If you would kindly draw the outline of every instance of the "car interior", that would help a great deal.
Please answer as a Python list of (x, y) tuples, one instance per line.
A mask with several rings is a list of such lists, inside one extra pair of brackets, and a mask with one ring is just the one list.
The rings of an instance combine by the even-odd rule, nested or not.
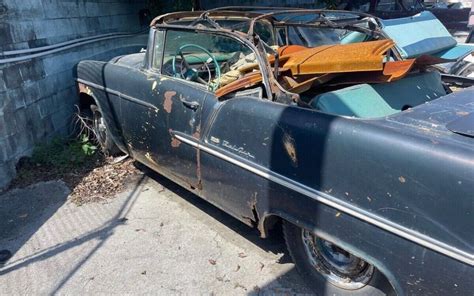
[[(423, 44), (409, 40), (400, 32), (413, 24), (402, 19), (386, 21), (382, 26), (389, 36), (395, 40), (388, 49), (381, 52), (378, 72), (368, 68), (351, 69), (354, 59), (350, 60), (351, 45), (370, 44), (380, 42), (371, 36), (362, 32), (336, 28), (319, 28), (294, 25), (276, 29), (276, 38), (265, 22), (258, 26), (258, 31), (266, 45), (269, 62), (275, 67), (275, 53), (279, 53), (279, 75), (276, 79), (284, 89), (299, 95), (298, 105), (337, 115), (359, 118), (378, 118), (401, 112), (445, 95), (451, 90), (443, 84), (440, 74), (425, 67), (420, 67), (417, 58), (423, 54)], [(203, 86), (214, 92), (220, 101), (241, 96), (255, 96), (261, 98), (266, 96), (256, 58), (252, 50), (245, 45), (227, 36), (202, 32), (168, 29), (166, 35), (163, 53), (161, 70), (163, 74), (183, 79)], [(437, 33), (439, 49), (445, 53), (458, 46), (445, 36), (442, 30)], [(439, 21), (434, 21), (429, 14), (420, 14), (419, 21), (425, 26), (420, 30), (421, 34), (427, 34), (426, 26), (437, 26)], [(228, 21), (222, 25), (238, 31), (248, 30), (248, 22)], [(335, 50), (334, 62), (328, 65), (322, 54), (314, 54), (320, 49), (326, 51)], [(296, 73), (291, 71), (291, 66), (285, 67), (282, 63), (292, 59), (298, 68), (308, 67), (309, 71)], [(394, 61), (392, 47), (396, 47), (406, 61)], [(397, 69), (398, 74), (387, 74), (389, 66)], [(303, 54), (303, 59), (299, 64), (297, 57)], [(314, 70), (322, 67), (328, 71)], [(432, 64), (440, 60), (430, 60)], [(313, 61), (308, 63), (310, 55)], [(431, 66), (429, 62), (423, 66)], [(353, 75), (356, 71), (361, 75)], [(453, 50), (458, 52), (465, 49)]]

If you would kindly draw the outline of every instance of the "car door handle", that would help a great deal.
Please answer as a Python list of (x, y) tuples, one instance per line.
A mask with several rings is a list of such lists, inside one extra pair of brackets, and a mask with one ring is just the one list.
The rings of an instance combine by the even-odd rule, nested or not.
[(183, 99), (181, 101), (184, 106), (195, 111), (199, 108), (200, 104), (198, 102), (194, 101), (187, 101)]

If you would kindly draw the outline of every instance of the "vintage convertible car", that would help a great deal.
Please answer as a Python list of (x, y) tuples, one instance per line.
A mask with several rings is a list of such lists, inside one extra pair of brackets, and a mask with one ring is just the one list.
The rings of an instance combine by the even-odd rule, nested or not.
[[(264, 238), (274, 226), (281, 222), (288, 249), (300, 273), (318, 294), (337, 295), (431, 294), (442, 295), (469, 295), (474, 288), (474, 89), (462, 89), (473, 80), (431, 71), (431, 65), (441, 61), (437, 57), (421, 56), (404, 60), (396, 60), (394, 43), (369, 27), (360, 29), (371, 37), (372, 41), (314, 46), (278, 44), (278, 13), (259, 14), (250, 12), (215, 11), (174, 13), (158, 17), (152, 23), (146, 52), (117, 57), (108, 62), (82, 61), (77, 66), (77, 79), (82, 108), (92, 110), (95, 133), (104, 150), (123, 152), (181, 185), (250, 226), (257, 227)], [(321, 28), (338, 25), (355, 30), (364, 15), (312, 10), (314, 20), (305, 22), (305, 26)], [(345, 22), (328, 18), (332, 13), (349, 14)]]

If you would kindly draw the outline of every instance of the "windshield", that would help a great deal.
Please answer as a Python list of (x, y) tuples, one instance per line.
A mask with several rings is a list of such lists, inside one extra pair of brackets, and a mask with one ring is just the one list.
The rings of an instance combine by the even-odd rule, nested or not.
[[(217, 55), (232, 55), (236, 53), (244, 52), (246, 55), (251, 50), (243, 44), (231, 38), (223, 36), (206, 33), (198, 33), (191, 31), (168, 30), (166, 35), (165, 50), (165, 56), (174, 56), (179, 48), (185, 45), (197, 45), (205, 49), (210, 53)], [(203, 54), (202, 50), (197, 49), (194, 47), (190, 47), (183, 50), (183, 54), (197, 54), (195, 53)]]
[(279, 45), (300, 45), (308, 47), (312, 47), (324, 45), (343, 44), (366, 41), (370, 38), (360, 31), (364, 32), (368, 27), (368, 23), (371, 19), (359, 14), (348, 12), (335, 12), (331, 11), (317, 12), (296, 12), (279, 13), (273, 16), (276, 21), (277, 34)]
[[(339, 44), (342, 38), (347, 34), (347, 30), (340, 29), (326, 28), (317, 28), (293, 26), (288, 26), (288, 45), (300, 45), (308, 47), (314, 47), (324, 45), (335, 44)], [(285, 40), (286, 36), (284, 30), (279, 30), (281, 40)]]
[[(255, 33), (259, 35), (259, 36), (266, 44), (271, 45), (277, 44), (272, 25), (268, 21), (262, 20), (256, 23), (254, 29)], [(217, 19), (213, 19), (217, 24), (223, 28), (241, 32), (248, 33), (250, 21), (247, 19), (240, 19), (242, 18), (220, 20), (216, 18)], [(184, 25), (188, 25), (194, 22), (194, 20), (180, 20), (171, 24)], [(208, 27), (209, 23), (205, 20), (202, 20), (197, 23)]]

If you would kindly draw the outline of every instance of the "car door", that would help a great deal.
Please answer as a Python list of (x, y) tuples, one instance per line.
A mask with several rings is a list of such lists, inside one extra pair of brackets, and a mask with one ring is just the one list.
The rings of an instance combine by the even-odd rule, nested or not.
[[(249, 206), (255, 198), (255, 193), (263, 190), (260, 184), (245, 182), (246, 176), (244, 172), (230, 162), (214, 156), (209, 151), (221, 151), (228, 154), (232, 157), (239, 158), (245, 151), (245, 137), (239, 142), (227, 143), (225, 136), (220, 139), (209, 137), (208, 131), (212, 128), (216, 115), (223, 114), (220, 110), (232, 101), (252, 98), (252, 100), (262, 99), (270, 88), (266, 78), (264, 85), (260, 84), (248, 86), (218, 98), (214, 92), (218, 88), (239, 82), (238, 78), (247, 75), (251, 75), (255, 71), (265, 72), (266, 68), (260, 66), (266, 58), (256, 54), (256, 48), (236, 34), (232, 36), (223, 33), (209, 32), (192, 33), (184, 31), (170, 33), (168, 29), (164, 49), (161, 71), (163, 75), (157, 86), (157, 91), (164, 95), (163, 108), (169, 112), (169, 132), (174, 136), (172, 146), (179, 147), (174, 150), (177, 158), (183, 158), (187, 154), (193, 153), (191, 149), (197, 149), (197, 157), (196, 172), (198, 179), (198, 190), (194, 191), (203, 198), (248, 224), (253, 223), (246, 217), (253, 217), (254, 206)], [(207, 65), (211, 70), (213, 79), (208, 80), (204, 72), (201, 76), (206, 84), (206, 88), (202, 88), (203, 84), (196, 83), (192, 74), (183, 78), (176, 70), (177, 65), (173, 66), (173, 57), (178, 56), (177, 52), (182, 48), (187, 48), (183, 53), (188, 62), (194, 66), (200, 65), (199, 58), (212, 59)], [(199, 103), (199, 115), (191, 122), (174, 116), (175, 108), (186, 108), (181, 105)], [(240, 117), (228, 115), (226, 123), (231, 130)], [(239, 130), (235, 130), (235, 137), (243, 133)], [(217, 72), (217, 66), (221, 71), (220, 78)], [(258, 64), (257, 68), (247, 66)], [(248, 112), (252, 112), (250, 104)], [(192, 132), (188, 129), (193, 126)], [(237, 70), (241, 75), (236, 75)], [(183, 149), (181, 154), (179, 149)]]
[(151, 39), (144, 67), (135, 69), (129, 69), (122, 87), (121, 104), (122, 113), (121, 128), (125, 142), (134, 158), (188, 188), (198, 188), (197, 161), (197, 149), (190, 146), (183, 145), (171, 135), (175, 131), (191, 136), (199, 132), (201, 107), (209, 93), (206, 87), (191, 82), (161, 74), (160, 70), (164, 35), (163, 31), (154, 31)]

